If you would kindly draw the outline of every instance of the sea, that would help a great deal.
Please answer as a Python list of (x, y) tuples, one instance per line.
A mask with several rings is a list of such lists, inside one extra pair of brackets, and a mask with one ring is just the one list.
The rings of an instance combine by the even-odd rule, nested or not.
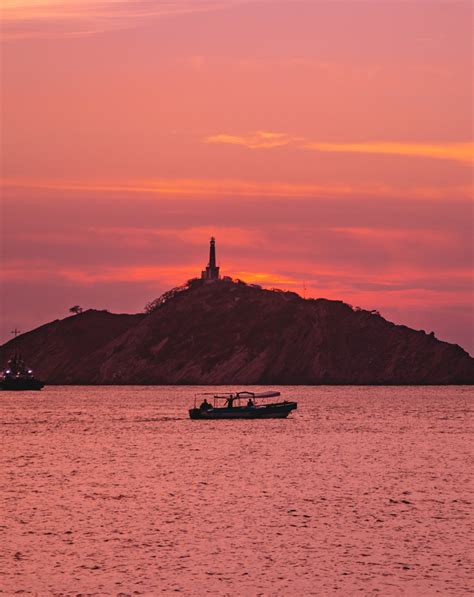
[(233, 390), (237, 388), (167, 387), (57, 387), (37, 392), (0, 392), (1, 463), (0, 538), (0, 594), (5, 595), (73, 596), (100, 595), (126, 596), (147, 595), (337, 595), (461, 595), (473, 593), (472, 440), (474, 388), (468, 387), (276, 387), (285, 399), (298, 401), (298, 409), (285, 420), (191, 421), (187, 415), (197, 392)]

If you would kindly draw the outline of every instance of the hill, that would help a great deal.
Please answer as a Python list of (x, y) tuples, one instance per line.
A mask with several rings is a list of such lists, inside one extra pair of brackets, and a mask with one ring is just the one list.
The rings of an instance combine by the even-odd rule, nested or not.
[(304, 299), (293, 293), (264, 289), (227, 279), (204, 284), (197, 280), (186, 286), (168, 293), (151, 305), (148, 314), (120, 315), (91, 310), (48, 324), (22, 335), (0, 347), (0, 362), (4, 364), (13, 350), (19, 350), (38, 375), (48, 383), (67, 384), (474, 384), (474, 360), (459, 346), (440, 341), (431, 334), (388, 322), (376, 312), (354, 309), (343, 302), (323, 299)]

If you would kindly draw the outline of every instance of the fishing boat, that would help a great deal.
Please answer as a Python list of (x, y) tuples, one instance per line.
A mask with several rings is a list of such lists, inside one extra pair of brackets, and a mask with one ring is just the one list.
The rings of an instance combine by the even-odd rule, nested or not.
[(41, 390), (45, 384), (41, 381), (34, 377), (32, 369), (28, 368), (24, 360), (19, 354), (15, 354), (8, 362), (7, 367), (0, 373), (0, 390), (15, 390), (19, 391), (34, 390)]
[[(190, 419), (252, 419), (285, 418), (289, 415), (291, 411), (297, 409), (297, 403), (293, 401), (286, 401), (266, 403), (261, 401), (271, 398), (275, 398), (280, 396), (280, 392), (272, 391), (257, 393), (246, 391), (232, 393), (222, 393), (218, 394), (208, 393), (200, 393), (195, 395), (194, 407), (189, 410)], [(202, 395), (204, 399), (198, 407), (197, 403)], [(207, 396), (211, 397), (209, 402)]]

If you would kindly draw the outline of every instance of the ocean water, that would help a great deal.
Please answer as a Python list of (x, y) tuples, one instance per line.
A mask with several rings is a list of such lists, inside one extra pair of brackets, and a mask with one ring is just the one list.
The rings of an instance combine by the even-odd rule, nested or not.
[(179, 592), (189, 595), (463, 595), (473, 591), (472, 560), (472, 413), (474, 390), (466, 387), (279, 387), (285, 398), (298, 400), (298, 410), (285, 420), (247, 421), (190, 421), (186, 413), (197, 387), (48, 387), (39, 393), (0, 393), (1, 461), (0, 592), (5, 595), (156, 595)]

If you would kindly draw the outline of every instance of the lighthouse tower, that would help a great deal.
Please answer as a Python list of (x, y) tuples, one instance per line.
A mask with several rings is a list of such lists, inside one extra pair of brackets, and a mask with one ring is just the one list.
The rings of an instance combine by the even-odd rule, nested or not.
[(216, 259), (215, 238), (211, 236), (210, 245), (209, 261), (208, 265), (201, 275), (201, 279), (209, 281), (215, 280), (219, 279), (219, 267), (216, 266)]

